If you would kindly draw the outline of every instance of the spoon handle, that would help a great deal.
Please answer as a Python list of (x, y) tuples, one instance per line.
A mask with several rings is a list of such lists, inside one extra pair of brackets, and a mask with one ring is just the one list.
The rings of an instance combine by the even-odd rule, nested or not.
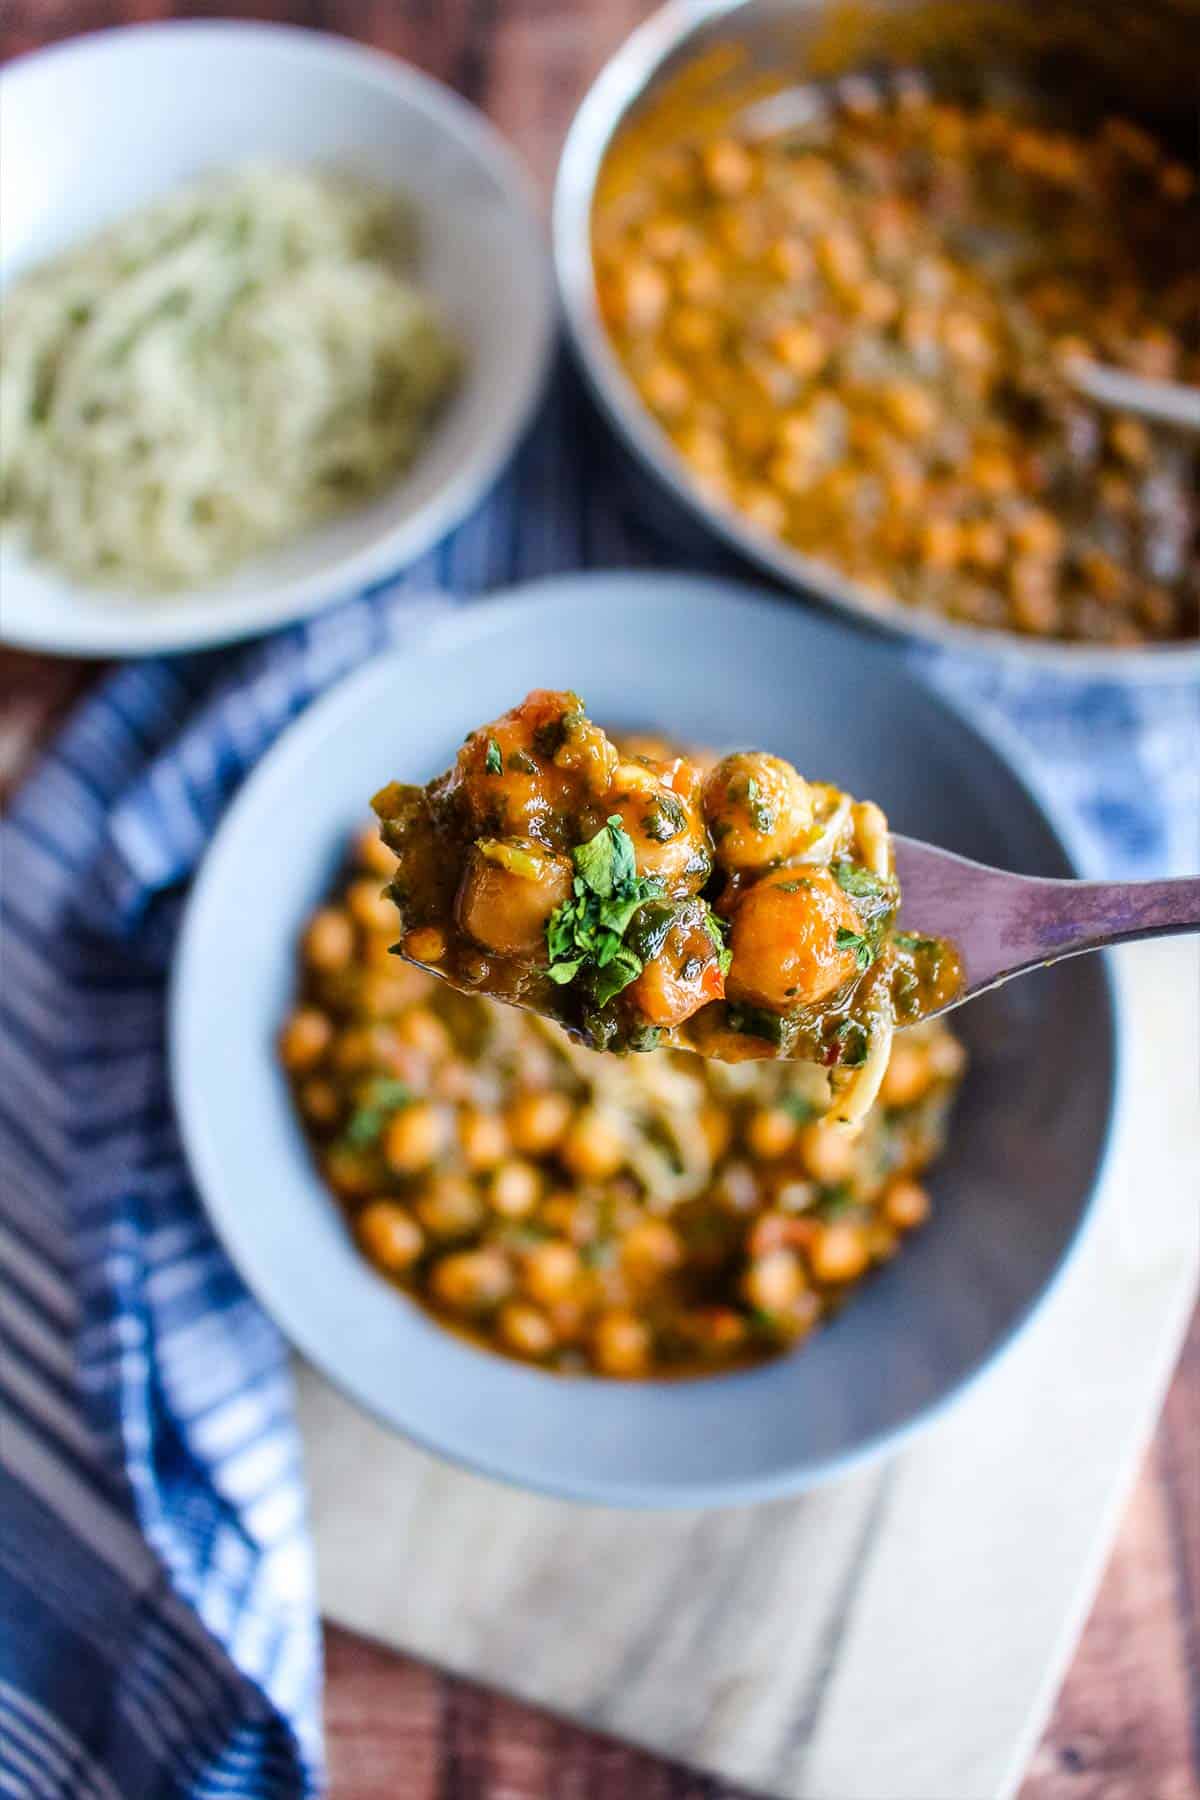
[(904, 898), (901, 923), (909, 918), (924, 932), (952, 939), (965, 966), (960, 1002), (1016, 974), (1073, 955), (1132, 940), (1200, 930), (1200, 878), (1177, 878), (1136, 883), (1063, 880), (1014, 875), (903, 839), (895, 839)]

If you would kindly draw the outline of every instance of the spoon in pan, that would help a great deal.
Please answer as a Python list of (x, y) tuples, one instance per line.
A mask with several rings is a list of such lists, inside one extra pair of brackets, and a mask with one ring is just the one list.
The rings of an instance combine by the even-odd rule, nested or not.
[(1074, 955), (1133, 940), (1200, 930), (1200, 877), (1191, 877), (1132, 883), (1054, 879), (1018, 875), (986, 866), (928, 844), (894, 833), (892, 842), (902, 894), (901, 923), (918, 920), (921, 933), (951, 939), (964, 969), (961, 989), (939, 1012), (948, 1011), (1020, 974)]

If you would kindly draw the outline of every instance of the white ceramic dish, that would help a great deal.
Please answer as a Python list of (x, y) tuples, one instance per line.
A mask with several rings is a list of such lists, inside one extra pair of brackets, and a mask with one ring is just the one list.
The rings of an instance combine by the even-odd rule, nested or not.
[(554, 310), (548, 258), (530, 181), (502, 139), (465, 101), (396, 60), (331, 37), (282, 27), (234, 23), (189, 23), (136, 27), (88, 36), (17, 61), (0, 76), (0, 281), (60, 250), (206, 170), (259, 158), (332, 166), (396, 187), (414, 200), (422, 225), (421, 285), (435, 298), (467, 352), (468, 373), (412, 470), (377, 499), (203, 588), (159, 597), (85, 590), (8, 542), (0, 545), (0, 638), (12, 645), (78, 655), (137, 655), (232, 640), (281, 625), (392, 573), (431, 546), (477, 503), (511, 452), (541, 391), (553, 338)]

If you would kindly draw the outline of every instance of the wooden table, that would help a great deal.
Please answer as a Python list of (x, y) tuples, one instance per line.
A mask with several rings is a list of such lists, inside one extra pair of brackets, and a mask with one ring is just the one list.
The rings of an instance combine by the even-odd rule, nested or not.
[[(1197, 1314), (1157, 1432), (1130, 1504), (1106, 1576), (1050, 1724), (1022, 1790), (1022, 1800), (1200, 1800), (1200, 1318)], [(733, 1800), (733, 1791), (435, 1672), (339, 1630), (326, 1633), (328, 1733), (334, 1800), (682, 1800)], [(343, 32), (405, 57), (479, 103), (525, 155), (547, 195), (565, 126), (592, 73), (650, 7), (645, 0), (303, 0), (252, 7), (159, 4), (159, 0), (9, 0), (0, 18), (0, 52), (5, 58), (78, 32), (177, 13), (227, 16), (236, 11)], [(0, 652), (0, 796), (12, 785), (63, 712), (98, 674), (94, 665)]]

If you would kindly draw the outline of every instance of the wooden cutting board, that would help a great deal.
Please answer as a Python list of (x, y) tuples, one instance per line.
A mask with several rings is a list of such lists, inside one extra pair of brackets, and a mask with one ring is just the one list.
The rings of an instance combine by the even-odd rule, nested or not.
[(1015, 1790), (1085, 1616), (1126, 1494), (1160, 1403), (1195, 1296), (1200, 1259), (1200, 956), (1188, 940), (1127, 947), (1117, 959), (1127, 1024), (1124, 1106), (1104, 1188), (1078, 1254), (1019, 1342), (945, 1417), (896, 1458), (794, 1500), (704, 1514), (625, 1514), (529, 1496), (450, 1468), (381, 1428), (306, 1367), (297, 1370), (323, 1611), (327, 1618), (458, 1673), (786, 1800), (1000, 1800)]

